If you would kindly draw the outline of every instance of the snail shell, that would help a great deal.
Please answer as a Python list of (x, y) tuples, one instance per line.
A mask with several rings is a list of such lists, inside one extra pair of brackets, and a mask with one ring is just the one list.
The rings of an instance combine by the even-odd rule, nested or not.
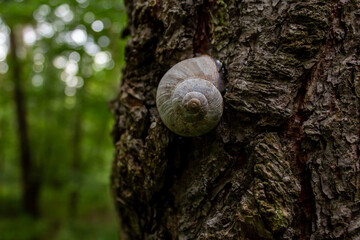
[(164, 124), (171, 130), (177, 134), (183, 136), (198, 136), (206, 133), (213, 129), (218, 123), (222, 115), (223, 109), (223, 100), (219, 89), (222, 85), (218, 69), (221, 65), (208, 55), (203, 55), (199, 57), (187, 59), (178, 63), (168, 70), (161, 80), (157, 89), (156, 102), (160, 116)]

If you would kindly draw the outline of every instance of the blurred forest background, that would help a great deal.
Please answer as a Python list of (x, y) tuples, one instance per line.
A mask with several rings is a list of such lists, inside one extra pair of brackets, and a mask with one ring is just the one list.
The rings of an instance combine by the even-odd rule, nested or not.
[(110, 100), (115, 97), (121, 79), (121, 69), (124, 63), (124, 51), (126, 39), (121, 39), (121, 34), (126, 25), (126, 15), (122, 0), (52, 0), (48, 1), (34, 0), (0, 0), (0, 240), (43, 239), (118, 239), (117, 222), (109, 188), (109, 176), (114, 152), (110, 136), (113, 120), (107, 106)]

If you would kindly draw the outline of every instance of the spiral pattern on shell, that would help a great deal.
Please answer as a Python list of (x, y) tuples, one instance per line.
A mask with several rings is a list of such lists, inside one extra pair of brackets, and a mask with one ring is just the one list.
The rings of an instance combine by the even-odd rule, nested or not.
[(172, 67), (163, 77), (160, 82), (157, 90), (156, 103), (161, 118), (164, 124), (171, 130), (177, 134), (183, 136), (198, 136), (208, 132), (217, 125), (222, 115), (223, 109), (223, 99), (218, 89), (220, 84), (220, 79), (218, 70), (214, 59), (206, 55), (185, 60), (180, 62)]

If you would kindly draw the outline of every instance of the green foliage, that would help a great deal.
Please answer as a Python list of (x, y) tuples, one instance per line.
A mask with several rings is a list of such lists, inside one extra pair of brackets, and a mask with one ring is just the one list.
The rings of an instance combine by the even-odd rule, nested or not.
[[(41, 215), (39, 219), (33, 219), (25, 215), (22, 209), (22, 188), (19, 141), (17, 133), (17, 123), (14, 98), (14, 82), (12, 72), (12, 63), (0, 56), (0, 239), (116, 239), (118, 234), (116, 218), (109, 190), (110, 171), (113, 155), (113, 146), (110, 135), (113, 122), (111, 114), (107, 108), (107, 104), (116, 94), (115, 90), (119, 84), (124, 58), (125, 39), (121, 39), (120, 35), (126, 24), (126, 16), (123, 2), (110, 0), (100, 1), (91, 0), (45, 1), (34, 0), (18, 1), (0, 1), (0, 43), (9, 55), (9, 29), (17, 35), (17, 54), (20, 64), (29, 132), (31, 155), (35, 168), (34, 173), (41, 181), (40, 205)], [(2, 43), (1, 36), (6, 36), (6, 41)]]

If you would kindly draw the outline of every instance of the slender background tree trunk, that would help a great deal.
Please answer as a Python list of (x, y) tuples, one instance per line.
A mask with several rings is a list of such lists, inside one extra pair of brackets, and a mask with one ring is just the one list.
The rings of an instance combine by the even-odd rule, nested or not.
[[(126, 65), (120, 94), (112, 106), (116, 121), (113, 132), (116, 151), (112, 176), (112, 188), (120, 220), (122, 239), (356, 239), (360, 238), (359, 112), (360, 83), (359, 60), (360, 24), (360, 0), (323, 0), (303, 1), (281, 0), (133, 0), (126, 1), (131, 36), (126, 49)], [(182, 138), (169, 131), (161, 122), (155, 104), (156, 88), (162, 76), (170, 67), (184, 59), (192, 57), (197, 53), (206, 53), (221, 61), (225, 68), (224, 114), (218, 127), (206, 135), (192, 138)]]
[(10, 43), (11, 49), (10, 49), (12, 68), (13, 70), (12, 75), (14, 82), (14, 99), (16, 110), (16, 114), (18, 127), (20, 159), (21, 173), (23, 192), (22, 200), (25, 212), (36, 218), (39, 214), (39, 207), (38, 200), (39, 196), (40, 182), (37, 175), (38, 173), (35, 169), (34, 163), (31, 157), (30, 144), (29, 142), (28, 129), (25, 94), (24, 94), (21, 64), (16, 54), (17, 50), (17, 36), (15, 32), (15, 28), (12, 28), (10, 35)]
[[(69, 195), (69, 216), (73, 218), (77, 216), (80, 194), (80, 190), (82, 182), (82, 179), (80, 174), (81, 170), (81, 158), (82, 160), (81, 151), (82, 131), (81, 127), (82, 122), (82, 113), (80, 107), (76, 107), (74, 114), (74, 132), (72, 144), (73, 149), (71, 165), (71, 174), (73, 177), (74, 185)], [(82, 93), (78, 93), (78, 102), (82, 97)]]

